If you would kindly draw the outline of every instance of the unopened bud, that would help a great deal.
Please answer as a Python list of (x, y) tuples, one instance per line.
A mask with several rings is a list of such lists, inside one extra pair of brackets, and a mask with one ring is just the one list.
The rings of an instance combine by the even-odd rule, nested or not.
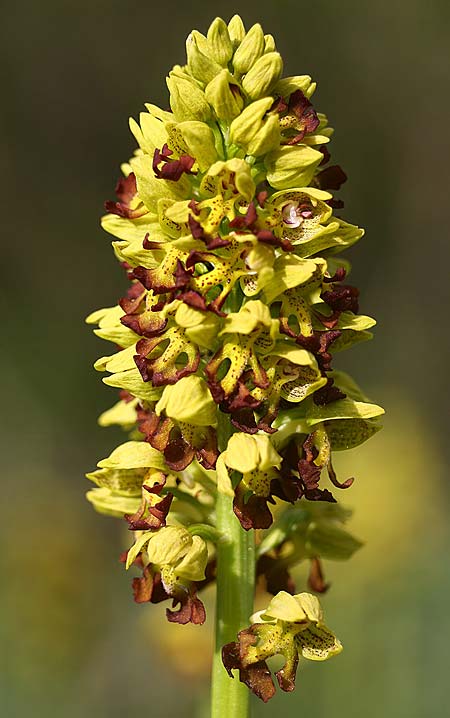
[(277, 150), (272, 152), (266, 157), (265, 162), (267, 170), (267, 179), (271, 186), (277, 189), (284, 189), (290, 187), (298, 187), (307, 186), (313, 178), (315, 169), (319, 165), (323, 158), (322, 153), (317, 151), (306, 145), (298, 145), (296, 146), (285, 146)]
[(240, 16), (235, 14), (228, 24), (228, 30), (231, 41), (234, 49), (241, 43), (244, 38), (246, 33), (244, 25), (242, 20)]
[(215, 144), (215, 139), (214, 134), (210, 127), (203, 122), (197, 121), (186, 121), (178, 124), (176, 129), (180, 132), (187, 147), (189, 155), (195, 158), (199, 166), (200, 171), (204, 171), (218, 159)]
[(176, 75), (171, 72), (167, 79), (167, 83), (170, 94), (170, 105), (176, 120), (180, 121), (187, 120), (198, 120), (206, 123), (211, 118), (211, 110), (209, 105), (203, 92), (195, 82)]
[(245, 92), (253, 99), (257, 99), (270, 93), (270, 92), (281, 76), (283, 69), (283, 64), (281, 56), (278, 52), (271, 52), (259, 58), (250, 70), (244, 77), (242, 85)]
[(275, 93), (283, 97), (287, 97), (297, 90), (301, 90), (305, 96), (309, 98), (313, 93), (317, 83), (313, 83), (309, 75), (302, 75), (300, 76), (294, 76), (281, 79), (275, 87)]
[[(193, 76), (201, 82), (206, 84), (212, 80), (222, 69), (220, 65), (206, 53), (210, 50), (206, 42), (206, 38), (194, 30), (188, 37), (186, 43), (186, 48), (188, 64), (189, 69)], [(201, 43), (204, 51), (201, 50), (199, 40), (202, 37)]]
[(213, 108), (217, 117), (221, 120), (231, 122), (241, 112), (244, 101), (238, 86), (233, 83), (233, 79), (230, 73), (224, 69), (208, 84), (205, 90), (206, 99)]
[(273, 113), (267, 117), (260, 129), (249, 143), (247, 150), (248, 154), (257, 157), (265, 154), (275, 149), (280, 143), (280, 134), (279, 119), (277, 114)]
[(227, 65), (231, 58), (233, 53), (233, 47), (226, 23), (220, 18), (216, 18), (208, 29), (207, 40), (210, 51), (209, 53), (213, 60), (223, 66)]
[(273, 98), (269, 97), (258, 100), (248, 105), (236, 119), (231, 123), (230, 130), (230, 142), (239, 146), (246, 147), (256, 134), (261, 128), (264, 116), (273, 103)]
[(233, 58), (233, 64), (235, 71), (241, 74), (247, 73), (262, 54), (263, 55), (265, 43), (263, 31), (260, 24), (255, 24), (246, 35), (237, 49)]

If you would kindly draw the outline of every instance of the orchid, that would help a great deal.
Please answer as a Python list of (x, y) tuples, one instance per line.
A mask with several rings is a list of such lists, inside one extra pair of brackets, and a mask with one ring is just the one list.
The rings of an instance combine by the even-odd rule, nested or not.
[(323, 614), (317, 597), (308, 593), (294, 595), (281, 591), (272, 600), (266, 609), (258, 612), (251, 617), (252, 625), (239, 633), (237, 642), (228, 644), (223, 648), (223, 658), (225, 666), (232, 676), (231, 669), (239, 669), (240, 679), (260, 698), (266, 703), (274, 694), (275, 688), (266, 661), (270, 657), (280, 654), (285, 658), (285, 665), (275, 673), (281, 689), (288, 692), (294, 690), (296, 674), (299, 656), (312, 660), (322, 661), (341, 652), (343, 646), (334, 635), (322, 622)]
[[(114, 237), (113, 249), (131, 284), (117, 306), (97, 310), (87, 318), (97, 336), (114, 344), (114, 353), (99, 358), (94, 368), (107, 374), (103, 382), (119, 391), (119, 401), (99, 417), (101, 426), (120, 425), (129, 438), (87, 476), (96, 486), (87, 495), (97, 512), (125, 518), (134, 539), (121, 558), (127, 569), (137, 567), (142, 574), (133, 578), (134, 601), (141, 604), (173, 601), (166, 618), (171, 622), (202, 624), (207, 615), (197, 592), (213, 581), (217, 581), (216, 645), (213, 674), (212, 716), (247, 716), (247, 689), (227, 676), (238, 669), (241, 682), (266, 702), (275, 690), (265, 659), (282, 653), (286, 665), (276, 674), (282, 690), (294, 690), (298, 657), (321, 661), (340, 652), (343, 646), (324, 625), (317, 596), (296, 591), (292, 568), (305, 562), (309, 569), (308, 587), (317, 594), (328, 590), (321, 560), (347, 560), (362, 544), (342, 527), (349, 513), (339, 505), (340, 492), (351, 487), (353, 477), (340, 481), (333, 466), (333, 453), (357, 446), (378, 431), (383, 408), (370, 402), (349, 376), (333, 367), (334, 354), (370, 338), (375, 319), (359, 313), (359, 290), (345, 282), (351, 266), (340, 254), (363, 236), (363, 230), (335, 215), (344, 205), (334, 194), (346, 179), (343, 169), (330, 163), (329, 144), (333, 131), (311, 100), (316, 85), (308, 75), (283, 77), (283, 62), (272, 38), (257, 23), (247, 31), (237, 14), (227, 23), (217, 17), (204, 35), (194, 29), (186, 41), (187, 61), (168, 72), (169, 111), (151, 104), (129, 125), (139, 147), (122, 167), (115, 200), (107, 200), (101, 226)], [(256, 577), (274, 597), (266, 610), (252, 616)]]

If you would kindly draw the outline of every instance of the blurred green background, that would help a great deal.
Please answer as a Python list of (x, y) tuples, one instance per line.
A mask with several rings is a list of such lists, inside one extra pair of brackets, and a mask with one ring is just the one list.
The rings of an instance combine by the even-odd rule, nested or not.
[(448, 658), (448, 527), (449, 494), (444, 466), (448, 447), (445, 404), (449, 240), (447, 226), (449, 144), (448, 37), (450, 4), (437, 0), (274, 2), (158, 3), (141, 0), (18, 0), (3, 5), (1, 13), (1, 155), (3, 251), (2, 308), (3, 483), (1, 629), (3, 668), (0, 674), (0, 712), (6, 718), (136, 717), (142, 715), (189, 718), (202, 709), (207, 682), (208, 628), (167, 627), (161, 607), (135, 606), (118, 556), (126, 541), (120, 522), (95, 515), (83, 496), (89, 485), (82, 477), (121, 440), (118, 434), (96, 427), (96, 415), (113, 403), (115, 397), (90, 367), (104, 349), (82, 321), (95, 308), (112, 304), (124, 293), (125, 281), (98, 222), (104, 199), (112, 198), (119, 165), (135, 149), (126, 118), (139, 115), (145, 100), (167, 106), (164, 76), (173, 64), (184, 61), (184, 40), (191, 28), (205, 30), (213, 18), (240, 12), (248, 26), (259, 20), (274, 36), (285, 59), (285, 74), (310, 73), (319, 83), (314, 106), (327, 113), (337, 131), (331, 146), (333, 159), (343, 165), (350, 179), (343, 190), (346, 218), (367, 228), (367, 237), (348, 254), (354, 265), (352, 281), (362, 288), (362, 311), (379, 318), (376, 340), (340, 357), (337, 366), (351, 371), (374, 400), (388, 407), (384, 432), (339, 461), (341, 470), (358, 476), (346, 499), (357, 511), (351, 527), (368, 544), (347, 564), (325, 566), (333, 584), (324, 601), (328, 622), (345, 644), (345, 653), (328, 663), (303, 665), (294, 695), (279, 695), (267, 706), (255, 705), (255, 717), (274, 715), (349, 718), (431, 718), (444, 715), (448, 691), (444, 671)]

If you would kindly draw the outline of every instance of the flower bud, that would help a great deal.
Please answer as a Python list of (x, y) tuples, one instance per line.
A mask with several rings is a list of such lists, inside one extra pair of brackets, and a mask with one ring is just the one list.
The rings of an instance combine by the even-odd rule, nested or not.
[(306, 145), (299, 145), (295, 146), (285, 146), (271, 153), (266, 157), (265, 162), (267, 170), (267, 179), (271, 186), (278, 189), (283, 189), (289, 187), (299, 187), (308, 185), (313, 178), (315, 169), (319, 165), (323, 158), (322, 153), (317, 151)]
[(287, 97), (297, 90), (301, 90), (306, 97), (310, 98), (316, 87), (316, 83), (312, 82), (310, 75), (301, 75), (299, 76), (294, 76), (281, 79), (277, 84), (275, 88), (275, 93), (283, 97)]
[(233, 79), (228, 70), (224, 69), (208, 84), (205, 90), (206, 99), (213, 108), (218, 119), (225, 121), (230, 122), (241, 112), (244, 102), (243, 98), (237, 85), (233, 83)]
[(206, 123), (211, 118), (211, 110), (204, 94), (195, 81), (186, 79), (171, 72), (167, 80), (167, 84), (170, 94), (170, 105), (175, 117), (178, 121), (187, 120), (198, 120)]
[[(186, 43), (186, 50), (189, 70), (195, 78), (205, 84), (211, 81), (221, 70), (221, 66), (215, 62), (212, 58), (200, 49), (198, 37), (204, 37), (194, 30), (188, 37)], [(203, 43), (203, 48), (208, 53), (209, 47)]]
[(235, 14), (228, 24), (228, 30), (231, 41), (234, 49), (241, 43), (244, 38), (246, 33), (244, 25), (242, 20), (239, 15)]
[(263, 127), (263, 118), (265, 114), (269, 109), (273, 103), (273, 98), (269, 97), (258, 100), (252, 103), (242, 111), (242, 113), (231, 123), (230, 130), (230, 141), (234, 144), (246, 148), (257, 133)]
[(264, 121), (263, 116), (272, 104), (273, 100), (269, 97), (257, 101), (250, 104), (232, 123), (230, 127), (230, 141), (246, 150), (247, 154), (255, 156), (260, 156), (270, 151), (279, 146), (280, 138), (279, 120), (277, 114), (271, 114)]
[(233, 52), (233, 47), (226, 23), (220, 18), (216, 18), (208, 29), (207, 37), (208, 45), (210, 49), (210, 56), (218, 63), (223, 66), (226, 66), (231, 59)]
[(264, 55), (258, 59), (251, 69), (245, 76), (242, 83), (244, 91), (253, 99), (257, 99), (268, 94), (281, 76), (283, 68), (282, 58), (278, 52), (271, 52)]
[(203, 122), (192, 120), (179, 123), (176, 128), (181, 134), (191, 156), (195, 158), (199, 166), (200, 171), (204, 171), (218, 159), (217, 154), (214, 135), (210, 127)]
[(279, 120), (277, 114), (271, 114), (264, 122), (262, 127), (256, 134), (248, 146), (248, 154), (255, 156), (255, 157), (263, 155), (279, 146), (280, 140), (280, 133)]
[(263, 54), (265, 43), (263, 31), (260, 24), (255, 24), (246, 35), (237, 49), (233, 58), (233, 66), (235, 71), (241, 74), (247, 73), (262, 54)]

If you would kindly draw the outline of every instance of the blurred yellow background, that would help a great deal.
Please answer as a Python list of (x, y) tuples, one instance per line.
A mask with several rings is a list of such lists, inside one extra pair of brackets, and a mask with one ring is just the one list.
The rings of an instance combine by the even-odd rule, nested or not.
[[(279, 695), (267, 706), (255, 703), (255, 718), (272, 715), (347, 718), (433, 718), (446, 714), (449, 616), (448, 525), (446, 364), (449, 239), (447, 225), (449, 145), (448, 36), (450, 5), (440, 0), (367, 3), (355, 0), (303, 2), (182, 3), (178, 0), (168, 4), (140, 0), (16, 1), (2, 8), (1, 38), (2, 98), (1, 128), (3, 253), (2, 308), (3, 484), (1, 626), (3, 669), (0, 674), (0, 713), (7, 718), (116, 718), (141, 716), (191, 718), (204, 712), (212, 611), (204, 628), (167, 625), (162, 607), (132, 604), (129, 579), (117, 559), (128, 538), (120, 522), (96, 515), (83, 496), (89, 485), (82, 477), (120, 441), (118, 432), (97, 428), (96, 416), (116, 398), (90, 367), (104, 349), (82, 322), (90, 310), (115, 303), (127, 285), (98, 222), (104, 199), (112, 199), (120, 164), (135, 148), (127, 126), (128, 115), (137, 116), (146, 100), (167, 106), (164, 76), (174, 63), (184, 61), (184, 39), (193, 27), (204, 30), (217, 13), (227, 19), (238, 10), (248, 26), (259, 20), (274, 36), (285, 59), (285, 74), (310, 73), (318, 82), (315, 107), (327, 113), (336, 132), (330, 151), (350, 177), (341, 194), (346, 201), (345, 218), (367, 228), (366, 238), (347, 254), (353, 263), (352, 282), (362, 288), (361, 310), (379, 319), (375, 340), (339, 357), (335, 366), (351, 371), (373, 400), (387, 407), (385, 430), (364, 446), (336, 459), (340, 475), (356, 475), (355, 484), (342, 500), (357, 511), (349, 526), (366, 545), (348, 564), (324, 564), (333, 586), (323, 600), (327, 621), (344, 643), (344, 653), (330, 663), (303, 665), (294, 695)], [(306, 577), (299, 571), (299, 589)]]

